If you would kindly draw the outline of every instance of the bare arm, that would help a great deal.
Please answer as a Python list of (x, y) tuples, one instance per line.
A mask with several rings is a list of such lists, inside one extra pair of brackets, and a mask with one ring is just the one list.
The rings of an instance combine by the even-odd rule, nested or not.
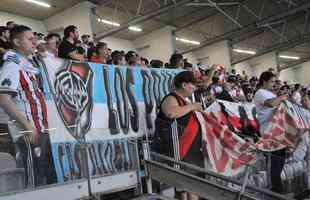
[(0, 47), (0, 53), (2, 54), (4, 54), (8, 51), (6, 50), (5, 49)]
[(264, 102), (264, 106), (271, 107), (275, 107), (279, 106), (282, 102), (288, 98), (288, 96), (286, 95), (282, 95), (280, 96), (275, 98), (269, 99), (265, 101)]
[(214, 74), (217, 69), (217, 66), (215, 65), (213, 65), (210, 70), (208, 74), (204, 79), (204, 86), (207, 87), (212, 83), (212, 78)]
[(178, 118), (183, 116), (187, 114), (192, 111), (201, 111), (202, 109), (201, 105), (198, 103), (190, 104), (183, 106), (179, 106), (177, 101), (174, 96), (170, 96), (166, 98), (161, 107), (162, 110), (167, 117), (172, 118)]
[(306, 95), (305, 94), (302, 98), (302, 102), (304, 107), (308, 109), (310, 109), (310, 100), (308, 96)]
[(11, 118), (16, 120), (19, 124), (20, 123), (25, 130), (26, 131), (33, 131), (27, 135), (31, 136), (31, 141), (34, 141), (34, 137), (36, 130), (33, 124), (27, 120), (23, 114), (19, 111), (17, 109), (15, 104), (12, 100), (9, 94), (0, 94), (0, 105), (4, 110)]

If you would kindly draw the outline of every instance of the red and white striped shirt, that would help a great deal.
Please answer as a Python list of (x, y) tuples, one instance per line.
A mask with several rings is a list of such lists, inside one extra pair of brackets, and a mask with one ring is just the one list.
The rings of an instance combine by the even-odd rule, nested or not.
[(45, 132), (44, 130), (48, 129), (47, 110), (43, 94), (39, 87), (36, 75), (40, 73), (39, 69), (34, 67), (31, 59), (27, 59), (18, 53), (13, 51), (8, 51), (4, 56), (4, 63), (0, 73), (0, 93), (7, 93), (12, 95), (13, 99), (12, 99), (16, 104), (18, 110), (25, 115), (28, 120), (33, 122), (37, 130), (37, 133), (41, 133)]

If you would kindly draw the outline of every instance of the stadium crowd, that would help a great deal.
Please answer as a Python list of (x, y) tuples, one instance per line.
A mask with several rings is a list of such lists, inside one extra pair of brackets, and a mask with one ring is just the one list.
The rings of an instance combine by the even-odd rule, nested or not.
[[(202, 66), (191, 63), (179, 53), (171, 55), (169, 63), (165, 63), (160, 60), (149, 60), (139, 55), (134, 51), (113, 50), (109, 48), (108, 44), (101, 42), (96, 43), (92, 41), (90, 35), (82, 35), (80, 40), (78, 28), (71, 24), (64, 29), (63, 38), (57, 33), (49, 33), (45, 36), (41, 33), (33, 32), (34, 36), (33, 40), (35, 47), (35, 55), (56, 57), (75, 60), (106, 64), (122, 65), (139, 67), (162, 68), (176, 68), (194, 71), (198, 78), (202, 78), (207, 76), (210, 70), (206, 66)], [(239, 75), (234, 68), (229, 72), (219, 66), (212, 77), (212, 83), (206, 87), (201, 83), (197, 93), (204, 92), (203, 96), (207, 96), (208, 103), (212, 102), (212, 99), (220, 99), (233, 102), (251, 102), (258, 87), (258, 76), (249, 77), (244, 70)], [(307, 104), (306, 100), (308, 89), (307, 87), (297, 83), (293, 84), (289, 84), (278, 79), (276, 79), (273, 92), (278, 95), (288, 94), (291, 100), (300, 105)], [(6, 26), (0, 26), (0, 56), (2, 61), (3, 55), (11, 48), (10, 29), (18, 25), (13, 21), (9, 21)], [(269, 68), (269, 71), (276, 74), (274, 68)]]
[[(22, 25), (18, 25), (11, 21), (7, 23), (7, 26), (0, 26), (0, 51), (1, 61), (0, 82), (0, 105), (4, 110), (7, 113), (27, 130), (34, 132), (41, 130), (41, 126), (45, 126), (45, 121), (44, 114), (36, 118), (31, 110), (31, 105), (33, 100), (29, 100), (30, 96), (23, 92), (29, 87), (33, 87), (27, 92), (33, 92), (40, 102), (42, 113), (44, 110), (44, 100), (40, 99), (41, 95), (40, 91), (41, 85), (36, 83), (40, 80), (40, 71), (33, 65), (36, 56), (47, 57), (56, 57), (75, 60), (83, 62), (86, 61), (105, 64), (122, 65), (137, 67), (181, 69), (192, 72), (195, 78), (194, 85), (187, 87), (194, 87), (193, 91), (196, 99), (200, 104), (189, 107), (189, 111), (196, 110), (201, 110), (211, 104), (217, 99), (233, 102), (253, 102), (258, 107), (258, 115), (262, 113), (262, 117), (258, 119), (262, 128), (264, 122), (270, 113), (267, 107), (272, 107), (277, 106), (281, 102), (288, 99), (308, 109), (310, 108), (310, 87), (299, 84), (289, 84), (278, 79), (275, 72), (271, 67), (268, 71), (264, 72), (258, 77), (249, 77), (244, 70), (240, 75), (234, 69), (227, 71), (224, 66), (214, 65), (208, 68), (199, 64), (195, 65), (189, 62), (182, 54), (176, 53), (171, 55), (169, 64), (159, 60), (151, 60), (150, 62), (134, 51), (111, 50), (108, 44), (101, 42), (96, 43), (90, 40), (90, 35), (82, 35), (80, 40), (78, 28), (73, 25), (67, 26), (64, 30), (63, 38), (59, 35), (55, 33), (50, 33), (45, 36), (43, 34), (32, 32), (31, 28)], [(178, 104), (172, 99), (162, 106), (162, 117), (175, 118), (182, 117), (185, 112), (176, 116), (176, 110), (170, 111), (171, 105)], [(41, 177), (48, 177), (45, 182), (50, 183), (55, 182), (55, 174), (50, 172), (54, 170), (43, 171), (39, 169)], [(14, 135), (10, 139), (17, 144), (20, 153), (23, 154), (25, 145), (18, 135)], [(51, 166), (50, 152), (43, 152), (46, 159), (40, 159), (44, 166)], [(6, 118), (1, 118), (0, 123), (2, 133), (8, 132), (8, 127)], [(185, 93), (182, 76), (176, 88), (187, 97), (189, 93)], [(26, 74), (19, 74), (18, 70), (20, 63), (27, 63)], [(30, 143), (35, 143), (36, 135), (30, 134)], [(47, 137), (40, 143), (44, 145), (51, 145)], [(274, 183), (274, 191), (280, 192), (278, 183)], [(27, 155), (22, 155), (22, 162), (27, 163)], [(3, 150), (7, 144), (3, 141), (0, 146)], [(25, 104), (27, 108), (20, 108), (21, 102)], [(284, 166), (279, 166), (274, 170), (278, 171)], [(13, 81), (17, 78), (21, 79), (21, 81)], [(32, 119), (35, 123), (29, 123)], [(175, 114), (171, 117), (169, 113)], [(17, 95), (19, 99), (15, 100)], [(279, 178), (279, 172), (276, 176)]]

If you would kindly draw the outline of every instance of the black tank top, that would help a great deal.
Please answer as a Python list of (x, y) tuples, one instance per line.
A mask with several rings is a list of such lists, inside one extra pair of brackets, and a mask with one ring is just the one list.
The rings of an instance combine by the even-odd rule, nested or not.
[[(173, 124), (176, 120), (177, 131), (179, 139), (180, 138), (190, 119), (192, 112), (190, 112), (183, 116), (175, 119), (172, 119), (166, 116), (161, 107), (163, 103), (167, 97), (171, 96), (175, 97), (177, 101), (179, 106), (184, 106), (188, 104), (184, 99), (175, 93), (170, 93), (164, 97), (160, 104), (159, 111), (157, 117), (155, 121), (155, 128), (153, 148), (152, 149), (157, 152), (165, 155), (171, 157), (175, 158), (175, 153), (173, 145), (173, 133), (172, 135), (173, 128)], [(203, 157), (200, 149), (202, 145), (201, 130), (199, 126), (199, 132), (196, 137), (189, 151), (183, 161), (198, 165), (199, 166), (203, 166)]]

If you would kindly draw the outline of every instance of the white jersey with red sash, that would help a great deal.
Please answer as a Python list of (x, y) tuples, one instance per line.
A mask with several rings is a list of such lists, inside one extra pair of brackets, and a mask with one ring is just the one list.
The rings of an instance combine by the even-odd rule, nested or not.
[[(0, 73), (0, 93), (6, 93), (11, 95), (19, 111), (24, 114), (27, 119), (28, 120), (33, 122), (37, 130), (37, 134), (45, 132), (44, 130), (48, 129), (47, 112), (44, 96), (39, 87), (36, 75), (38, 75), (39, 71), (38, 69), (34, 67), (31, 59), (26, 58), (18, 53), (13, 51), (9, 51), (3, 56), (4, 63)], [(18, 137), (18, 135), (14, 137), (13, 138), (15, 141)], [(39, 138), (39, 135), (36, 136), (36, 142)]]

